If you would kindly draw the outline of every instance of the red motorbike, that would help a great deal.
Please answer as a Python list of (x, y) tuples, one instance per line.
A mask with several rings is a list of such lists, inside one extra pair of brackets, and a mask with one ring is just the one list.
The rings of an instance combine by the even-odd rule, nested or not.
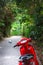
[(15, 45), (14, 46), (14, 47), (18, 46), (22, 46), (20, 48), (20, 55), (21, 55), (19, 59), (19, 64), (17, 65), (39, 65), (39, 63), (36, 56), (36, 53), (32, 45), (31, 45), (28, 43), (32, 41), (31, 38), (23, 38)]

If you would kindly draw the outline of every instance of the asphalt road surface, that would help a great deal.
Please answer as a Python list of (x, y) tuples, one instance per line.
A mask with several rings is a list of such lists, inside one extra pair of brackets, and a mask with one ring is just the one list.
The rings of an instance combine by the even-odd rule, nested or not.
[(20, 55), (18, 46), (17, 48), (13, 48), (13, 47), (21, 38), (21, 36), (12, 36), (14, 37), (6, 38), (2, 41), (0, 43), (0, 65), (18, 65), (19, 57)]

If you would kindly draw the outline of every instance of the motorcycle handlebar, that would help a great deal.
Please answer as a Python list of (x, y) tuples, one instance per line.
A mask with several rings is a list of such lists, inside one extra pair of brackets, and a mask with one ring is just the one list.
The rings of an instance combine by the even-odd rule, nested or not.
[(14, 48), (18, 46), (20, 45), (15, 45), (13, 46)]
[(15, 48), (17, 45), (12, 46)]

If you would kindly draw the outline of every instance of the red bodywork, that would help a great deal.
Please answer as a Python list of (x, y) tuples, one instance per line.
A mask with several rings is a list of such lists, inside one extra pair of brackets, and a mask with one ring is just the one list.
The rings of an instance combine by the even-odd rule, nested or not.
[[(36, 55), (36, 53), (32, 45), (31, 45), (27, 43), (31, 42), (31, 38), (22, 38), (17, 44), (18, 46), (22, 46), (20, 48), (20, 52), (21, 56), (24, 56), (26, 54), (33, 54), (35, 56), (31, 59), (27, 61), (30, 62), (28, 64), (24, 64), (27, 65), (39, 65)], [(23, 63), (23, 61), (22, 63), (20, 60), (19, 65), (24, 65)], [(20, 42), (24, 40), (28, 40), (26, 42), (22, 43)], [(33, 61), (33, 64), (30, 64), (32, 63)]]

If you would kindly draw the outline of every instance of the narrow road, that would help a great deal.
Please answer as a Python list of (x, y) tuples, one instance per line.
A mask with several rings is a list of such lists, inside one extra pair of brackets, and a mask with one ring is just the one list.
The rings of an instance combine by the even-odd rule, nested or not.
[(21, 36), (14, 36), (12, 37), (4, 39), (1, 43), (0, 41), (0, 65), (18, 65), (19, 53), (20, 55), (19, 51), (19, 48), (17, 47), (18, 48), (13, 48), (13, 47), (21, 38)]

